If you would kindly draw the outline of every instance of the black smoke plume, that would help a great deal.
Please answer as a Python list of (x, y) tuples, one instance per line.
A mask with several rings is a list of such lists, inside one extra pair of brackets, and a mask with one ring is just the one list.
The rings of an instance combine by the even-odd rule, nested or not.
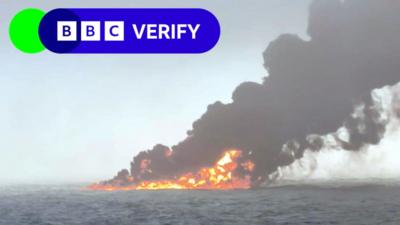
[[(396, 83), (400, 80), (400, 1), (392, 0), (315, 0), (310, 7), (308, 31), (309, 40), (304, 40), (296, 35), (284, 34), (271, 43), (263, 54), (265, 67), (269, 73), (262, 84), (247, 81), (237, 87), (232, 96), (233, 103), (227, 104), (217, 102), (208, 106), (207, 111), (199, 120), (195, 121), (186, 139), (171, 148), (157, 144), (153, 149), (139, 153), (131, 164), (130, 175), (136, 180), (170, 178), (185, 172), (196, 170), (201, 167), (212, 165), (225, 150), (231, 148), (241, 149), (247, 159), (251, 159), (256, 165), (253, 177), (254, 181), (265, 180), (268, 174), (302, 156), (305, 148), (318, 150), (323, 145), (317, 136), (337, 131), (339, 127), (344, 126), (348, 129), (350, 136), (348, 141), (343, 141), (343, 147), (349, 150), (356, 151), (366, 144), (377, 144), (385, 131), (383, 122), (376, 119), (379, 112), (373, 109), (371, 90)], [(362, 119), (351, 116), (356, 104), (364, 104)], [(128, 177), (128, 171), (123, 171), (115, 179)], [(359, 129), (360, 122), (365, 128)]]

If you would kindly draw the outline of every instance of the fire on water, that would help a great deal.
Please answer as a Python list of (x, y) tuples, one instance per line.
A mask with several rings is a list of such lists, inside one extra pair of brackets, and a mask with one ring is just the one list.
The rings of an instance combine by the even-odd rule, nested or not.
[(211, 190), (250, 189), (251, 187), (250, 175), (240, 176), (235, 176), (235, 171), (240, 167), (246, 172), (250, 173), (254, 170), (255, 164), (249, 160), (239, 164), (238, 161), (242, 153), (238, 150), (230, 150), (225, 152), (213, 167), (205, 167), (194, 173), (188, 173), (183, 175), (176, 179), (170, 180), (144, 181), (137, 184), (118, 186), (107, 184), (93, 184), (88, 187), (89, 190), (115, 191), (126, 190), (152, 190), (175, 189), (188, 189)]

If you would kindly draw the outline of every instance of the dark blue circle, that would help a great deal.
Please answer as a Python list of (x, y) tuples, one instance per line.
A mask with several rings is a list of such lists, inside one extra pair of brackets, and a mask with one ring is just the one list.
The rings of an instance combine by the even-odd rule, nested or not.
[[(66, 53), (70, 52), (77, 47), (80, 43), (80, 28), (79, 23), (80, 25), (80, 20), (79, 16), (72, 11), (67, 9), (56, 9), (47, 13), (43, 18), (40, 24), (39, 29), (39, 35), (42, 42), (45, 47), (49, 50), (56, 53)], [(57, 21), (72, 21), (77, 23), (77, 41), (57, 41)]]

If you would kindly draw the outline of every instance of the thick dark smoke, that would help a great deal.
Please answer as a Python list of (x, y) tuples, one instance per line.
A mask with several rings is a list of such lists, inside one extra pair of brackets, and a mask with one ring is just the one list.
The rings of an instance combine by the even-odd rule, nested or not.
[[(304, 40), (295, 35), (285, 34), (270, 44), (264, 53), (264, 64), (269, 73), (262, 84), (250, 82), (243, 83), (233, 92), (231, 104), (216, 103), (209, 105), (206, 113), (193, 124), (193, 129), (189, 131), (186, 139), (172, 147), (172, 156), (168, 147), (159, 145), (150, 150), (139, 153), (133, 160), (130, 173), (136, 180), (166, 178), (213, 164), (225, 149), (240, 148), (245, 154), (245, 158), (250, 159), (257, 165), (253, 175), (254, 180), (260, 177), (264, 179), (278, 167), (289, 164), (295, 159), (301, 157), (305, 148), (319, 149), (322, 145), (318, 138), (309, 138), (312, 133), (315, 137), (336, 131), (342, 124), (349, 130), (350, 139), (342, 144), (347, 150), (357, 150), (364, 145), (378, 143), (385, 130), (382, 121), (377, 120), (377, 111), (370, 107), (372, 103), (371, 91), (376, 88), (396, 84), (400, 79), (400, 0), (316, 0), (311, 4), (308, 30), (309, 40)], [(363, 118), (350, 117), (356, 104), (364, 104)], [(125, 170), (120, 177), (125, 177), (129, 175)], [(362, 121), (364, 128), (358, 129)], [(143, 165), (143, 159), (149, 160)]]

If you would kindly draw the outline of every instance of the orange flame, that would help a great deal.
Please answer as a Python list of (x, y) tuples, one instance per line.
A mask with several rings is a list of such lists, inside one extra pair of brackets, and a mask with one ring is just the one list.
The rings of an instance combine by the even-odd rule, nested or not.
[(104, 184), (93, 184), (88, 187), (89, 190), (101, 190), (105, 191), (124, 190), (151, 190), (174, 189), (200, 189), (205, 190), (218, 189), (222, 190), (237, 189), (247, 189), (251, 187), (250, 176), (238, 177), (234, 175), (235, 170), (240, 166), (244, 170), (248, 172), (252, 172), (254, 168), (254, 163), (247, 161), (239, 165), (237, 162), (239, 157), (241, 156), (241, 151), (237, 150), (230, 150), (225, 152), (213, 167), (208, 167), (202, 168), (196, 173), (187, 173), (174, 180), (144, 181), (138, 184), (133, 185), (119, 186)]
[(255, 164), (251, 161), (249, 160), (245, 162), (240, 165), (247, 171), (252, 172), (254, 170), (255, 166)]

